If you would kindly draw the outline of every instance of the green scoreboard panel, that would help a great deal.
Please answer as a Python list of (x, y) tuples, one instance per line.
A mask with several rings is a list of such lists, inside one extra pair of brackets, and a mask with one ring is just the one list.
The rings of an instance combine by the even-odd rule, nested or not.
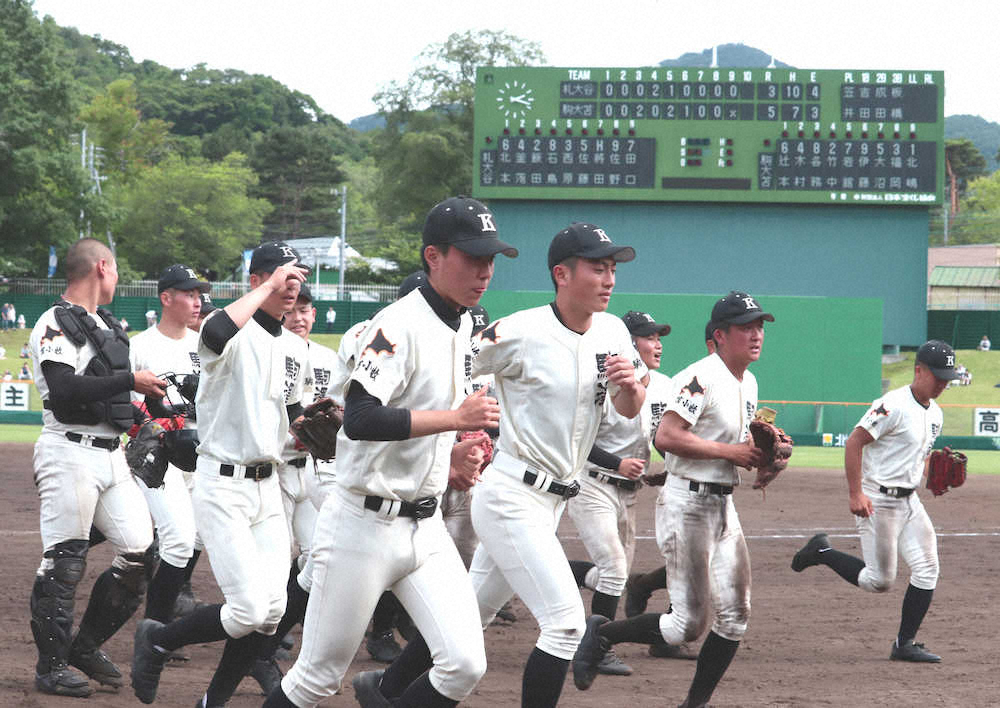
[(943, 198), (944, 155), (943, 72), (711, 68), (484, 68), (477, 70), (474, 136), (474, 194), (480, 198), (513, 199), (769, 202), (860, 204), (940, 204)]

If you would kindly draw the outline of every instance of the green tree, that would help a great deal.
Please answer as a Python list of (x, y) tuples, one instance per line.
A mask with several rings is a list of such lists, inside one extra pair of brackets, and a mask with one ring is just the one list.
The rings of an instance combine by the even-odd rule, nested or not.
[(986, 159), (970, 139), (963, 138), (945, 140), (945, 148), (946, 158), (956, 178), (956, 190), (959, 198), (965, 195), (969, 181), (976, 178), (987, 174), (987, 166)]
[(952, 222), (949, 237), (949, 244), (955, 245), (977, 243), (1000, 243), (1000, 171), (990, 175), (976, 178), (969, 182), (965, 197), (962, 201), (962, 207)]
[(241, 154), (233, 153), (220, 162), (212, 163), (202, 158), (186, 160), (173, 156), (137, 175), (134, 180), (116, 192), (115, 201), (122, 218), (116, 229), (119, 252), (133, 268), (154, 279), (163, 268), (173, 263), (182, 262), (201, 272), (227, 272), (239, 261), (242, 250), (259, 242), (263, 227), (263, 220), (271, 206), (264, 200), (250, 197), (249, 192), (256, 182), (256, 177)]
[(28, 0), (3, 0), (0, 4), (0, 254), (0, 269), (3, 275), (43, 275), (46, 271), (49, 245), (60, 247), (77, 237), (77, 216), (88, 201), (85, 176), (70, 142), (74, 129), (72, 121), (76, 112), (70, 75), (55, 24), (49, 19), (38, 21)]

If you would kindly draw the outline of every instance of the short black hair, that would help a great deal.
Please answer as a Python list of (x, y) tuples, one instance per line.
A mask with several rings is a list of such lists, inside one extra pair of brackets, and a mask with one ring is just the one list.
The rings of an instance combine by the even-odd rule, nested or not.
[(550, 276), (555, 292), (558, 293), (558, 286), (554, 277), (554, 267), (557, 265), (566, 265), (570, 270), (575, 272), (576, 266), (579, 260), (579, 256), (572, 256), (556, 264), (550, 270)]

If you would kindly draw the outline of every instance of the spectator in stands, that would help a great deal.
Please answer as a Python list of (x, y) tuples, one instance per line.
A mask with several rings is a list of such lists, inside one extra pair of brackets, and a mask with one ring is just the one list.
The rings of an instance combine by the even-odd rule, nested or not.
[(31, 373), (26, 363), (21, 365), (22, 366), (18, 376), (18, 380), (31, 380)]
[(21, 347), (19, 357), (25, 359), (30, 358), (30, 350), (29, 346), (26, 341)]
[(326, 328), (326, 333), (332, 333), (336, 317), (336, 313), (333, 307), (329, 306), (325, 316)]
[(977, 349), (980, 351), (989, 351), (991, 348), (991, 342), (985, 333), (978, 345)]

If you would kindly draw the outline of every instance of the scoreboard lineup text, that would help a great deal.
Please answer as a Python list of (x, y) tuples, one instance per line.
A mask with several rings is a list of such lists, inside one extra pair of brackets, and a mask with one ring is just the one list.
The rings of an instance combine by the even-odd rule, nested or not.
[(713, 68), (563, 68), (487, 67), (478, 69), (475, 103), (475, 195), (482, 198), (671, 201), (782, 202), (857, 204), (940, 204), (943, 197), (944, 155), (943, 72)]

